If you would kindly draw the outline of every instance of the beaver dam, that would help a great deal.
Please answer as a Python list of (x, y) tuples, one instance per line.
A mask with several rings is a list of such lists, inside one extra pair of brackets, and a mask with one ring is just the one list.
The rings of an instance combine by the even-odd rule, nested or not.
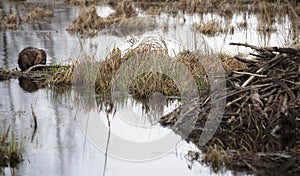
[[(4, 0), (0, 3), (0, 172), (5, 175), (38, 175), (45, 173), (53, 175), (104, 175), (130, 175), (166, 175), (165, 170), (171, 175), (205, 175), (212, 174), (238, 175), (242, 174), (257, 175), (299, 175), (300, 149), (300, 96), (300, 27), (299, 22), (300, 6), (297, 0), (286, 1), (212, 0), (208, 1), (182, 0), (161, 0), (151, 1), (135, 0), (109, 1), (93, 0), (24, 1)], [(134, 165), (122, 160), (133, 161)], [(146, 162), (135, 164), (141, 160)]]
[[(211, 165), (214, 170), (219, 170), (225, 166), (228, 168), (238, 168), (245, 171), (250, 171), (258, 174), (279, 175), (287, 173), (293, 175), (299, 173), (299, 140), (300, 120), (298, 114), (300, 109), (299, 94), (299, 65), (300, 50), (296, 47), (292, 48), (266, 47), (262, 48), (247, 44), (239, 43), (231, 43), (231, 45), (238, 45), (249, 47), (255, 51), (251, 54), (255, 58), (246, 58), (239, 56), (235, 56), (234, 58), (246, 64), (248, 68), (244, 69), (233, 70), (227, 73), (226, 87), (227, 91), (226, 101), (225, 112), (220, 125), (213, 139), (204, 146), (199, 146), (205, 154), (205, 158), (199, 158), (199, 154), (191, 152), (189, 157), (193, 162), (197, 161), (204, 162)], [(189, 127), (194, 129), (186, 139), (197, 145), (212, 103), (208, 101), (210, 89), (208, 88), (207, 92), (200, 94), (199, 107), (194, 107), (194, 110), (199, 113), (199, 117), (196, 122)], [(165, 116), (161, 117), (160, 123), (165, 126), (171, 126), (175, 123), (180, 111), (176, 110)], [(181, 134), (184, 132), (179, 129), (175, 132)], [(282, 168), (279, 170), (273, 170), (278, 167)]]

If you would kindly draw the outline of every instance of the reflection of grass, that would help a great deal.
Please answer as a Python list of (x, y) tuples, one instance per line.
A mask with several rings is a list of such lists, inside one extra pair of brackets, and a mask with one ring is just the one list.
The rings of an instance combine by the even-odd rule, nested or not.
[[(16, 167), (17, 165), (18, 164), (23, 161), (23, 158), (22, 153), (25, 151), (23, 138), (20, 139), (20, 142), (17, 142), (13, 132), (9, 135), (10, 131), (10, 126), (5, 133), (1, 134), (0, 135), (0, 166), (1, 168), (9, 166), (12, 167)], [(9, 137), (10, 135), (10, 139)]]

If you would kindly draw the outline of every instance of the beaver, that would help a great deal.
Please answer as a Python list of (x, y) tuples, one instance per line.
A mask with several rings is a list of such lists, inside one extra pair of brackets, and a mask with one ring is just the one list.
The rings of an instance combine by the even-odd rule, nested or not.
[(30, 46), (25, 48), (19, 53), (18, 64), (21, 70), (24, 71), (33, 66), (38, 64), (42, 64), (45, 65), (46, 63), (46, 53), (44, 50), (33, 47)]

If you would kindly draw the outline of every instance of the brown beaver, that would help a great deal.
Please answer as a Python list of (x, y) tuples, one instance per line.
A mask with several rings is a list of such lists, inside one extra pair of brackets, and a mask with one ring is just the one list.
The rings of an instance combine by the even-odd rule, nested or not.
[(26, 47), (19, 53), (18, 64), (21, 70), (24, 71), (33, 66), (38, 64), (42, 64), (45, 65), (46, 63), (46, 53), (44, 50), (33, 47)]

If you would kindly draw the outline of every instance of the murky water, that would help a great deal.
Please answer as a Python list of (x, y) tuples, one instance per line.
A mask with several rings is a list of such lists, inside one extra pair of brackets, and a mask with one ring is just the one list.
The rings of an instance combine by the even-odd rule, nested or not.
[[(20, 86), (20, 80), (0, 81), (0, 129), (11, 126), (18, 137), (27, 137), (25, 160), (16, 171), (16, 175), (144, 175), (205, 175), (212, 174), (209, 168), (203, 165), (197, 164), (191, 169), (188, 168), (188, 163), (185, 157), (188, 151), (196, 148), (192, 145), (183, 142), (180, 137), (173, 134), (171, 130), (165, 129), (144, 116), (143, 120), (131, 116), (127, 117), (121, 104), (115, 117), (108, 123), (105, 111), (98, 111), (92, 106), (88, 108), (80, 108), (74, 99), (74, 94), (72, 90), (57, 94), (49, 89), (29, 90)], [(196, 49), (202, 46), (201, 42), (206, 41), (215, 51), (220, 51), (236, 53), (238, 49), (227, 44), (231, 42), (246, 42), (256, 45), (285, 45), (289, 34), (284, 32), (288, 27), (288, 23), (283, 24), (281, 29), (267, 36), (260, 35), (256, 30), (257, 18), (250, 15), (247, 21), (251, 26), (246, 30), (236, 30), (234, 35), (226, 34), (211, 38), (202, 35), (192, 30), (190, 25), (200, 20), (206, 20), (216, 16), (211, 14), (202, 17), (195, 15), (172, 16), (167, 14), (162, 14), (156, 18), (159, 24), (167, 24), (168, 28), (160, 25), (155, 29), (137, 35), (126, 32), (107, 30), (103, 31), (93, 39), (83, 40), (78, 37), (69, 35), (65, 29), (80, 11), (76, 8), (65, 6), (58, 2), (54, 8), (54, 17), (46, 22), (38, 22), (33, 25), (22, 24), (20, 29), (15, 31), (0, 31), (0, 67), (12, 69), (17, 67), (18, 52), (27, 46), (33, 46), (45, 49), (48, 56), (47, 63), (60, 63), (71, 58), (76, 58), (83, 51), (90, 53), (94, 53), (97, 59), (104, 58), (111, 49), (116, 46), (125, 49), (130, 47), (130, 39), (141, 40), (149, 36), (163, 36), (166, 40), (171, 54), (186, 49)], [(161, 156), (154, 148), (149, 154), (148, 161), (140, 162), (132, 162), (142, 158), (133, 158), (127, 161), (119, 155), (124, 151), (109, 147), (118, 142), (118, 138), (128, 138), (133, 141), (141, 143), (157, 139), (166, 134), (173, 135), (174, 139), (171, 147), (166, 149), (168, 154)], [(141, 116), (143, 115), (141, 104), (136, 104), (129, 99), (125, 104), (126, 108)], [(168, 107), (163, 104), (154, 111), (154, 122), (158, 114), (165, 113), (176, 107), (176, 103)], [(38, 131), (33, 137), (33, 121), (31, 113), (31, 104), (34, 104), (34, 109), (38, 119)], [(100, 130), (103, 134), (94, 134), (100, 131), (88, 131), (88, 126), (100, 123), (105, 130)], [(98, 7), (98, 15), (105, 16), (114, 11), (108, 7)], [(7, 13), (11, 7), (8, 3), (1, 2), (0, 5)], [(236, 14), (229, 23), (242, 21), (242, 16)], [(130, 151), (138, 155), (138, 151), (145, 152), (144, 147)], [(106, 150), (115, 152), (110, 157), (105, 155)], [(129, 147), (123, 142), (119, 148), (125, 149)], [(97, 138), (86, 137), (85, 133), (90, 133)], [(109, 133), (113, 134), (108, 144), (106, 146)], [(123, 157), (131, 157), (130, 153), (124, 153)], [(232, 175), (231, 171), (226, 171), (222, 174)], [(246, 52), (245, 48), (239, 48), (239, 51)], [(6, 168), (5, 173), (10, 173), (10, 169)], [(145, 15), (141, 11), (140, 16)], [(182, 18), (186, 19), (184, 24)]]

